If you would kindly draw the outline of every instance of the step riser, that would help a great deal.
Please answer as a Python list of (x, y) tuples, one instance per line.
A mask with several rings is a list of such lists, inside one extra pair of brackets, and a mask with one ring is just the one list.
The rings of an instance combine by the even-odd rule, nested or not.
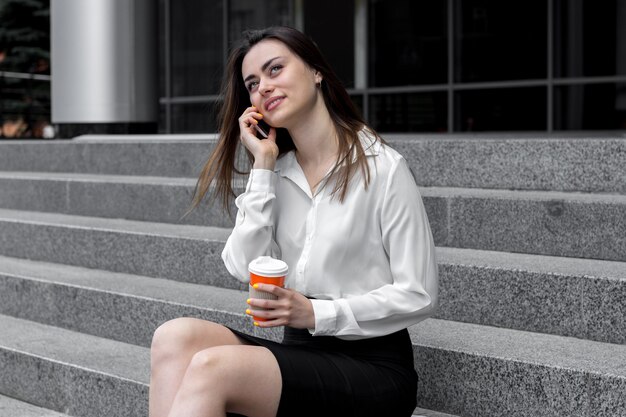
[(89, 417), (116, 416), (125, 417), (148, 416), (148, 385), (136, 382), (124, 380), (117, 377), (98, 373), (14, 351), (0, 348), (0, 393), (43, 407), (74, 416)]
[[(443, 319), (559, 335), (611, 343), (626, 344), (626, 281), (489, 268), (466, 265), (453, 265), (440, 262), (440, 306), (435, 317)], [(232, 311), (184, 305), (143, 297), (111, 293), (106, 291), (0, 274), (0, 314), (26, 319), (143, 346), (149, 346), (153, 330), (167, 320), (184, 316), (197, 317), (219, 322), (237, 329), (254, 332), (250, 319), (243, 314), (245, 293), (242, 293), (241, 305), (230, 305)]]
[(626, 281), (619, 280), (502, 269), (464, 265), (443, 264), (439, 262), (439, 287), (440, 305), (436, 318), (566, 336), (611, 343), (626, 344)]
[[(584, 417), (614, 417), (626, 408), (626, 380), (608, 375), (593, 375), (578, 371), (566, 371), (562, 369), (485, 357), (418, 346), (414, 346), (414, 355), (419, 376), (418, 406), (461, 415), (509, 416), (513, 415), (536, 416), (574, 415)], [(144, 383), (129, 381), (10, 350), (0, 348), (0, 392), (48, 408), (86, 417), (107, 415), (126, 416), (147, 415), (148, 387)]]
[[(462, 196), (438, 196), (431, 190), (425, 189), (423, 197), (436, 244), (442, 246), (597, 259), (626, 261), (626, 205), (620, 202), (547, 200), (537, 199), (474, 198)], [(146, 221), (232, 227), (233, 219), (224, 214), (219, 203), (206, 204), (182, 220), (189, 206), (192, 190), (191, 186), (100, 183), (77, 181), (18, 180), (0, 179), (0, 208), (43, 211), (79, 215), (129, 219)]]
[(614, 139), (575, 139), (571, 138), (521, 139), (514, 140), (503, 138), (453, 138), (437, 137), (419, 140), (413, 135), (389, 135), (389, 143), (409, 161), (419, 184), (423, 186), (533, 190), (597, 192), (626, 194), (626, 138)]
[(556, 416), (609, 417), (622, 416), (626, 407), (626, 379), (604, 375), (598, 375), (500, 359), (482, 357), (458, 352), (444, 351), (423, 347), (415, 347), (414, 352), (416, 368), (420, 377), (418, 392), (418, 406), (464, 416), (526, 416), (551, 417)]
[[(410, 135), (384, 135), (390, 144), (407, 158), (421, 186), (485, 188), (626, 193), (626, 139), (615, 138), (597, 139), (552, 138), (544, 139), (508, 139), (489, 137), (457, 138), (447, 139), (440, 136)], [(29, 143), (5, 143), (0, 150), (0, 170), (59, 172), (72, 172), (164, 176), (197, 177), (213, 146), (213, 141), (191, 142), (182, 140), (177, 142), (137, 141), (130, 136), (126, 143), (118, 141), (108, 143), (104, 140), (96, 143), (68, 141)]]
[[(153, 333), (158, 326), (169, 320), (180, 317), (194, 317), (212, 321), (252, 334), (258, 333), (249, 316), (243, 313), (246, 306), (242, 295), (240, 314), (190, 306), (185, 306), (174, 303), (64, 285), (24, 279), (0, 275), (0, 314), (32, 321), (145, 347), (150, 347)], [(265, 330), (264, 337), (269, 337)]]
[(223, 287), (244, 289), (246, 287), (230, 277), (223, 264), (221, 253), (224, 243), (194, 239), (187, 239), (110, 231), (0, 221), (0, 253), (9, 256), (113, 271)]
[(626, 261), (626, 205), (607, 202), (601, 203), (558, 201), (459, 198), (449, 201), (448, 214), (448, 234), (442, 246), (557, 256), (620, 261)]
[(136, 142), (131, 140), (127, 142), (109, 142), (91, 143), (72, 141), (61, 141), (12, 144), (13, 143), (0, 143), (0, 169), (4, 171), (62, 172), (126, 175), (166, 176), (171, 177), (197, 177), (213, 146), (211, 142), (168, 142), (164, 143), (154, 142)]
[[(194, 186), (133, 184), (73, 181), (17, 179), (0, 178), (0, 207), (8, 209), (38, 211), (108, 218), (120, 218), (145, 221), (181, 224), (206, 225), (231, 228), (234, 224), (234, 214), (232, 218), (225, 214), (219, 203), (206, 202), (187, 216), (183, 216), (189, 210)], [(232, 214), (237, 208), (232, 204)]]

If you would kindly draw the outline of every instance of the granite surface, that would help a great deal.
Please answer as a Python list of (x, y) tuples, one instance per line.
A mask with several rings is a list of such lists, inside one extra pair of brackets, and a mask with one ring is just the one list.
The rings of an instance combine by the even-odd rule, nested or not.
[(422, 382), (418, 390), (418, 405), (455, 414), (474, 416), (578, 416), (585, 417), (626, 415), (625, 399), (626, 387), (626, 346), (594, 342), (571, 338), (487, 327), (431, 319), (411, 328), (416, 366)]
[(67, 415), (50, 410), (35, 406), (31, 404), (8, 397), (0, 395), (0, 416), (9, 417), (67, 417)]
[(407, 159), (416, 176), (419, 185), (426, 186), (568, 191), (601, 192), (626, 194), (626, 137), (567, 137), (532, 137), (520, 135), (475, 135), (471, 136), (455, 135), (385, 135), (385, 139)]
[[(442, 188), (422, 188), (421, 190), (436, 245), (445, 246), (611, 260), (626, 260), (626, 196), (571, 193)], [(0, 173), (0, 207), (16, 209), (41, 210), (85, 216), (95, 216), (189, 225), (202, 225), (232, 228), (233, 218), (225, 214), (218, 203), (206, 203), (183, 220), (182, 215), (188, 210), (194, 180), (181, 178), (175, 179), (148, 177), (107, 176), (54, 174), (48, 176), (29, 174), (19, 176), (15, 173)], [(233, 205), (230, 213), (236, 213)]]
[[(135, 222), (56, 215), (41, 213), (11, 212), (0, 210), (0, 252), (4, 255), (129, 273), (197, 283), (212, 284), (235, 288), (243, 288), (231, 279), (223, 264), (221, 253), (228, 231), (222, 229), (140, 222)], [(104, 229), (98, 222), (108, 225)]]
[(532, 193), (505, 198), (463, 197), (453, 199), (450, 204), (448, 241), (441, 245), (447, 246), (584, 258), (626, 261), (626, 196), (587, 196), (566, 200), (562, 194), (549, 199), (549, 195)]
[(197, 177), (213, 146), (213, 141), (183, 141), (136, 140), (131, 136), (124, 140), (106, 140), (84, 141), (65, 140), (49, 141), (22, 141), (0, 142), (0, 171), (73, 172), (126, 175), (143, 175), (185, 177)]
[(1, 341), (0, 346), (0, 393), (47, 408), (72, 415), (89, 416), (115, 415), (128, 417), (147, 414), (147, 398), (149, 374), (149, 353), (147, 349), (17, 319), (0, 316)]
[[(531, 136), (522, 134), (512, 135), (401, 135), (387, 134), (384, 138), (408, 160), (421, 186), (574, 191), (617, 193), (626, 194), (626, 138), (617, 136), (591, 137), (576, 137), (573, 133), (562, 137)], [(136, 136), (96, 137), (87, 140), (45, 141), (15, 141), (0, 144), (0, 171), (41, 171), (196, 177), (214, 145), (213, 135), (201, 135), (195, 140), (162, 136), (140, 138)]]

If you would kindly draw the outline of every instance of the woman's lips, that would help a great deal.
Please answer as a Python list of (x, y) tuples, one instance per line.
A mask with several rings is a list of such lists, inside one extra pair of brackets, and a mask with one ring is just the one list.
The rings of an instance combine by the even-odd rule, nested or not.
[(265, 102), (265, 107), (266, 111), (270, 111), (277, 107), (283, 101), (284, 97), (272, 97)]

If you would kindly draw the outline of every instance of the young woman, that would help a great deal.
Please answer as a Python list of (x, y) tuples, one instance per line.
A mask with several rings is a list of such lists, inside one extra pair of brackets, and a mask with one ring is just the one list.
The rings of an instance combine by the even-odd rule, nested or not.
[[(194, 202), (199, 204), (212, 182), (226, 204), (232, 194), (232, 178), (236, 169), (236, 150), (241, 142), (247, 151), (252, 164), (245, 192), (236, 199), (238, 210), (235, 226), (222, 254), (227, 269), (235, 278), (249, 283), (248, 262), (266, 254), (284, 260), (290, 268), (285, 288), (260, 283), (258, 290), (274, 294), (278, 300), (249, 299), (246, 313), (267, 319), (254, 324), (262, 328), (284, 326), (284, 342), (276, 344), (214, 323), (188, 317), (172, 320), (159, 327), (153, 337), (149, 416), (224, 416), (230, 412), (251, 417), (340, 416), (410, 416), (416, 404), (417, 379), (407, 327), (429, 317), (437, 306), (437, 272), (432, 235), (417, 187), (404, 159), (387, 145), (363, 122), (347, 93), (313, 42), (299, 31), (284, 27), (274, 27), (250, 32), (230, 56), (223, 86), (223, 105), (220, 115), (220, 139), (199, 180)], [(255, 127), (262, 119), (272, 126), (266, 139), (259, 138)]]

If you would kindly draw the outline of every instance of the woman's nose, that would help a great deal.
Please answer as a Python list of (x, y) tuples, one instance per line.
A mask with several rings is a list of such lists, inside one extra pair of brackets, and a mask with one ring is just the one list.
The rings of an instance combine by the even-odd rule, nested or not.
[(259, 83), (259, 92), (263, 95), (265, 95), (272, 92), (273, 90), (273, 86), (269, 82), (261, 80)]

